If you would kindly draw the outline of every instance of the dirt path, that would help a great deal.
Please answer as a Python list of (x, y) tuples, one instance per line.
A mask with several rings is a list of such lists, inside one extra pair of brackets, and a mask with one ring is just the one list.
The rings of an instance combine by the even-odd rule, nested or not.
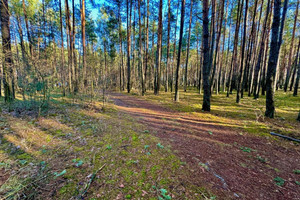
[[(240, 135), (237, 131), (227, 127), (220, 126), (216, 123), (202, 120), (187, 113), (182, 113), (170, 110), (161, 106), (135, 97), (122, 94), (113, 93), (109, 95), (114, 102), (119, 110), (128, 114), (134, 117), (141, 123), (145, 124), (149, 128), (150, 132), (158, 136), (166, 143), (170, 144), (174, 152), (185, 162), (189, 165), (190, 171), (190, 177), (186, 177), (196, 185), (210, 188), (214, 194), (220, 199), (300, 199), (300, 186), (296, 184), (296, 180), (300, 182), (300, 175), (293, 174), (293, 170), (300, 168), (300, 155), (299, 146), (285, 142), (277, 142), (260, 137), (247, 134)], [(277, 175), (285, 180), (283, 187), (276, 185), (274, 179)]]

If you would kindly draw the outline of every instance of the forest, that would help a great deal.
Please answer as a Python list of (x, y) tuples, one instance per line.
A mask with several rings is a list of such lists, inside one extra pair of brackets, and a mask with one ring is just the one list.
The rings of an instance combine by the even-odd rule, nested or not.
[(162, 199), (298, 199), (300, 195), (300, 99), (299, 95), (300, 69), (300, 0), (86, 0), (0, 0), (0, 22), (1, 26), (0, 61), (0, 199)]

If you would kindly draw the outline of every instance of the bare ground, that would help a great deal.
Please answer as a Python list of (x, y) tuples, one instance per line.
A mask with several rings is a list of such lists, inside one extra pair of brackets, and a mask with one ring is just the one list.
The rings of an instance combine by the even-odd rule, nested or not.
[[(300, 186), (295, 182), (300, 180), (300, 175), (293, 173), (293, 170), (300, 168), (300, 149), (298, 145), (282, 140), (276, 141), (271, 138), (267, 138), (250, 134), (240, 134), (239, 130), (228, 127), (221, 126), (214, 122), (206, 121), (195, 117), (187, 113), (177, 112), (147, 101), (139, 99), (135, 97), (117, 93), (113, 93), (109, 95), (114, 102), (119, 110), (128, 114), (136, 118), (138, 122), (145, 124), (151, 132), (160, 138), (166, 143), (171, 145), (172, 149), (182, 160), (188, 164), (190, 171), (188, 179), (194, 184), (199, 186), (208, 188), (217, 195), (218, 199), (300, 199)], [(277, 176), (283, 178), (285, 181), (283, 186), (276, 185), (274, 180)]]

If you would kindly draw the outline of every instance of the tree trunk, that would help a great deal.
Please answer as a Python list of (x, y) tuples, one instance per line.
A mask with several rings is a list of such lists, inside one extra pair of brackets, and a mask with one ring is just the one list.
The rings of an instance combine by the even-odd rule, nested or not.
[(171, 92), (173, 92), (173, 87), (174, 83), (173, 85), (174, 79), (174, 68), (176, 53), (176, 42), (177, 26), (177, 22), (179, 10), (180, 0), (178, 0), (177, 8), (177, 12), (175, 22), (175, 32), (174, 37), (173, 50), (172, 65), (172, 74), (171, 83), (170, 88), (171, 86)]
[(259, 79), (259, 74), (261, 67), (261, 62), (264, 56), (265, 43), (267, 28), (267, 24), (269, 16), (271, 16), (270, 13), (270, 7), (272, 6), (270, 0), (268, 0), (268, 2), (265, 19), (264, 18), (263, 30), (260, 43), (260, 47), (259, 54), (257, 60), (257, 62), (255, 66), (254, 76), (253, 85), (253, 91), (254, 99), (257, 99), (258, 97), (259, 92), (257, 91)]
[[(249, 46), (250, 50), (248, 52), (247, 67), (248, 69), (247, 74), (248, 72), (247, 84), (248, 96), (250, 97), (252, 93), (253, 87), (254, 72), (255, 68), (256, 58), (258, 42), (258, 34), (260, 31), (260, 22), (261, 22), (264, 0), (262, 0), (258, 22), (257, 29), (254, 20), (252, 24), (252, 29), (253, 31), (251, 37), (252, 39)], [(273, 0), (270, 6), (271, 8), (273, 4)]]
[[(262, 88), (262, 93), (260, 93), (264, 96), (265, 95), (266, 87), (266, 74), (267, 68), (266, 70), (267, 66), (268, 50), (269, 49), (268, 45), (266, 45), (264, 55), (265, 56), (263, 64), (263, 69), (261, 82)], [(269, 44), (269, 40), (270, 26), (268, 29), (266, 44)], [(257, 96), (258, 98), (258, 95)]]
[(180, 63), (181, 51), (182, 45), (183, 33), (184, 25), (185, 9), (185, 0), (182, 0), (181, 14), (180, 31), (179, 40), (178, 55), (177, 64), (175, 82), (175, 101), (179, 102), (179, 71)]
[(141, 4), (141, 0), (138, 0), (138, 4), (139, 20), (139, 75), (141, 80), (140, 80), (142, 96), (144, 96), (145, 91), (144, 80), (143, 63), (143, 56), (142, 39), (142, 29), (141, 16), (142, 18), (141, 13), (141, 8), (140, 10), (141, 5), (139, 4)]
[(278, 59), (279, 49), (278, 37), (280, 22), (280, 8), (281, 0), (274, 0), (274, 12), (272, 26), (272, 33), (270, 51), (268, 64), (268, 68), (266, 80), (266, 110), (265, 115), (270, 118), (274, 118), (275, 111), (274, 100), (274, 93), (273, 89), (274, 85), (274, 77), (276, 72), (276, 68)]
[(203, 101), (202, 110), (206, 111), (210, 111), (210, 95), (209, 76), (210, 59), (209, 50), (209, 17), (208, 19), (209, 12), (209, 8), (208, 4), (209, 4), (208, 0), (203, 0), (203, 90), (204, 92), (203, 97)]
[(300, 78), (300, 59), (299, 57), (299, 62), (297, 59), (299, 56), (300, 58), (299, 54), (300, 40), (299, 38), (298, 52), (297, 57), (295, 61), (295, 68), (299, 68), (297, 70), (297, 76), (294, 88), (293, 96), (297, 96), (298, 89)]
[(146, 27), (146, 45), (145, 60), (145, 78), (144, 80), (145, 84), (144, 82), (145, 88), (145, 93), (146, 91), (147, 78), (148, 64), (148, 58), (149, 42), (149, 13), (150, 15), (149, 8), (149, 0), (147, 0), (147, 12)]
[(64, 59), (64, 43), (63, 30), (62, 15), (62, 11), (61, 0), (59, 0), (60, 17), (60, 24), (61, 40), (61, 76), (62, 78), (61, 83), (62, 81), (63, 96), (65, 96), (65, 71), (64, 64), (65, 66)]
[(73, 39), (72, 35), (71, 24), (70, 17), (70, 13), (69, 9), (68, 0), (65, 0), (65, 6), (66, 22), (66, 26), (68, 41), (67, 39), (68, 53), (68, 77), (69, 93), (73, 93), (73, 82), (72, 71), (73, 67), (72, 56), (72, 39)]
[[(288, 4), (288, 0), (284, 0), (284, 5), (282, 13), (281, 23), (280, 24), (280, 29), (278, 45), (278, 50), (280, 56), (280, 54), (281, 50), (280, 50), (283, 39), (282, 40), (283, 34), (284, 26), (287, 10)], [(275, 87), (277, 83), (278, 75), (277, 71), (280, 71), (278, 70), (279, 66), (279, 61), (278, 59), (277, 64), (274, 77), (274, 85), (273, 89), (275, 93), (275, 91), (276, 87)], [(279, 55), (278, 58), (279, 60)]]
[(170, 30), (171, 14), (171, 3), (170, 5), (171, 0), (168, 0), (168, 25), (167, 42), (167, 55), (166, 72), (166, 77), (165, 88), (165, 92), (168, 92), (169, 78), (169, 73), (170, 57)]
[(29, 44), (30, 53), (31, 57), (32, 60), (33, 57), (33, 50), (31, 36), (29, 28), (28, 18), (27, 15), (25, 3), (25, 0), (22, 0), (22, 4), (24, 16), (25, 22), (27, 33), (28, 40)]
[(284, 87), (284, 91), (287, 92), (287, 90), (290, 78), (290, 73), (292, 62), (292, 58), (294, 46), (294, 41), (296, 26), (297, 22), (298, 10), (299, 4), (299, 0), (297, 2), (295, 13), (295, 15), (293, 29), (292, 36), (290, 44), (290, 50), (289, 54), (287, 70), (285, 83)]
[(188, 68), (189, 54), (190, 46), (191, 30), (192, 17), (193, 11), (193, 0), (191, 0), (190, 15), (189, 23), (188, 38), (187, 48), (186, 61), (185, 70), (184, 85), (184, 91), (185, 93), (187, 89), (188, 75)]
[(293, 72), (291, 78), (290, 85), (290, 89), (288, 90), (292, 91), (292, 89), (293, 89), (296, 76), (297, 68), (297, 61), (299, 56), (300, 44), (300, 39), (299, 42), (297, 49), (296, 58), (294, 60), (293, 65), (292, 63), (293, 68)]
[(28, 70), (30, 69), (30, 65), (29, 65), (27, 56), (23, 37), (23, 32), (21, 22), (20, 16), (17, 15), (16, 20), (17, 18), (18, 29), (20, 40), (21, 51), (22, 55), (22, 59), (25, 64), (25, 69)]
[(162, 20), (162, 16), (163, 4), (163, 0), (160, 0), (159, 9), (158, 29), (157, 40), (157, 44), (156, 61), (156, 67), (155, 80), (154, 93), (155, 95), (159, 95), (160, 87), (161, 71), (160, 66), (161, 68), (161, 56), (162, 38), (162, 25), (163, 27)]
[[(227, 78), (228, 64), (229, 56), (230, 46), (231, 42), (230, 44), (231, 36), (231, 31), (229, 31), (228, 36), (228, 41), (227, 52), (225, 65), (225, 69), (223, 85), (223, 92), (225, 92), (225, 90), (227, 82)], [(229, 30), (231, 30), (232, 21), (232, 17), (230, 17)], [(233, 10), (232, 8), (231, 11)], [(226, 29), (225, 30), (226, 32)]]
[(74, 91), (75, 95), (77, 93), (79, 89), (78, 82), (78, 75), (79, 71), (77, 65), (76, 55), (75, 46), (75, 38), (76, 40), (75, 33), (76, 35), (75, 28), (76, 28), (75, 23), (75, 5), (74, 0), (72, 0), (72, 8), (73, 12), (72, 19), (73, 24), (72, 27), (72, 59), (72, 73), (73, 79)]
[(236, 65), (237, 50), (238, 40), (239, 35), (240, 21), (242, 13), (242, 9), (240, 8), (244, 6), (242, 5), (241, 7), (240, 3), (240, 0), (238, 0), (238, 7), (237, 14), (238, 12), (237, 19), (235, 32), (234, 41), (234, 47), (232, 55), (230, 71), (229, 72), (228, 86), (227, 91), (227, 97), (229, 97), (229, 93), (231, 92), (232, 79), (234, 66)]
[(214, 80), (215, 79), (215, 75), (217, 63), (217, 57), (219, 53), (219, 45), (221, 36), (223, 20), (224, 10), (225, 0), (221, 0), (221, 11), (219, 25), (217, 38), (216, 43), (216, 45), (214, 57), (213, 69), (211, 78), (210, 83), (210, 88), (211, 92), (212, 92)]
[[(120, 47), (119, 52), (120, 60), (119, 75), (120, 81), (119, 79), (120, 85), (120, 91), (122, 91), (124, 86), (122, 86), (122, 75), (123, 61), (122, 44), (122, 27), (121, 10), (121, 2), (118, 2), (118, 9), (119, 31), (119, 49)], [(123, 79), (125, 78), (124, 76)]]
[(85, 17), (85, 0), (82, 0), (81, 9), (81, 23), (82, 39), (83, 55), (82, 59), (83, 63), (83, 87), (86, 88), (87, 86), (87, 74), (86, 57), (86, 46), (85, 25), (86, 22)]
[[(130, 0), (130, 3), (129, 2), (129, 0), (127, 0), (127, 92), (130, 93), (131, 87), (131, 70), (130, 66), (131, 44), (131, 23), (132, 5), (132, 0)], [(129, 7), (129, 3), (130, 5), (130, 9)]]
[(135, 29), (136, 21), (136, 0), (132, 1), (134, 2), (133, 20), (132, 35), (132, 74), (133, 72), (132, 80), (132, 87), (135, 88), (136, 88), (136, 78), (137, 80), (136, 74), (135, 57), (136, 52), (135, 33), (136, 27)]
[(14, 98), (13, 77), (13, 64), (11, 47), (10, 26), (10, 19), (8, 7), (8, 0), (1, 0), (0, 3), (1, 28), (2, 42), (2, 47), (4, 56), (3, 67), (3, 78), (4, 92), (5, 102), (11, 102), (15, 99)]
[(246, 4), (245, 8), (244, 23), (243, 39), (241, 52), (240, 73), (238, 80), (237, 94), (236, 99), (236, 103), (239, 103), (240, 101), (240, 91), (242, 86), (241, 85), (243, 80), (244, 72), (244, 56), (246, 40), (247, 22), (248, 5), (248, 0), (246, 0), (245, 4)]

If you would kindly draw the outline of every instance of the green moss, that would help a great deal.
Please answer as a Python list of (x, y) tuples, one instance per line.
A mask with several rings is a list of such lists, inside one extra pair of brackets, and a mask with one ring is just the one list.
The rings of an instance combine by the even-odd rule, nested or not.
[(16, 158), (22, 160), (31, 160), (32, 158), (33, 157), (26, 153), (22, 153), (24, 154), (17, 155)]
[(84, 150), (86, 148), (82, 147), (74, 147), (74, 151), (79, 152)]
[(93, 131), (94, 132), (92, 128), (87, 128), (89, 129), (86, 129), (83, 131), (85, 136), (89, 136), (93, 135)]
[(66, 184), (66, 185), (59, 189), (59, 194), (64, 196), (68, 194), (68, 195), (71, 194), (74, 196), (79, 193), (76, 191), (76, 184), (74, 182), (70, 182)]

